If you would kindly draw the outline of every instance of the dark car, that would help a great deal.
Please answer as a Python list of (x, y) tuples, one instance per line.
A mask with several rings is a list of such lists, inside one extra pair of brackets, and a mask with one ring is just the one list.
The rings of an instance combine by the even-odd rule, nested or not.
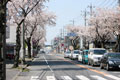
[(100, 63), (100, 68), (103, 69), (104, 68), (109, 71), (111, 69), (119, 68), (120, 70), (120, 53), (105, 53), (102, 57)]

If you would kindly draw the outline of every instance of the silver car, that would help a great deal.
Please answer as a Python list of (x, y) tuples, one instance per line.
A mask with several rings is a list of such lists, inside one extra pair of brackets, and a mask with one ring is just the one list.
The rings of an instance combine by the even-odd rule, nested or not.
[(79, 56), (80, 52), (79, 50), (73, 50), (75, 51), (71, 52), (71, 59), (78, 59), (78, 54)]
[(69, 58), (71, 53), (70, 51), (66, 51), (64, 54), (64, 58)]

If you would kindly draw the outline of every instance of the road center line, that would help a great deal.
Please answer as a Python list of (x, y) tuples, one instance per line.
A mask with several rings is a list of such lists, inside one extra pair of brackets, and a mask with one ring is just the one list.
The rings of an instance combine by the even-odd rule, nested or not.
[(53, 74), (54, 77), (54, 72), (50, 66), (45, 56), (43, 56), (47, 65), (48, 65), (48, 67)]
[(46, 56), (43, 56), (45, 60), (45, 61), (47, 64), (48, 66), (48, 62), (46, 58), (44, 57)]

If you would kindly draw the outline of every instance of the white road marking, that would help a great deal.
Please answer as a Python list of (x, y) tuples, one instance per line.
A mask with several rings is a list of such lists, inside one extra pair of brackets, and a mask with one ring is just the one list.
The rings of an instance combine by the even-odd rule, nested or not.
[(54, 76), (47, 76), (47, 78), (46, 76), (47, 80), (56, 80)]
[(48, 68), (49, 68), (52, 73), (53, 71), (49, 65), (48, 64)]
[(113, 75), (106, 75), (106, 76), (115, 80), (120, 80), (120, 78)]
[(43, 56), (45, 60), (45, 61), (48, 65), (48, 62), (46, 58), (44, 57), (46, 56)]
[(68, 76), (62, 76), (60, 77), (64, 80), (72, 80), (72, 78)]
[(92, 78), (99, 80), (108, 80), (104, 78), (96, 75), (91, 75)]
[(86, 77), (82, 75), (77, 75), (76, 77), (81, 80), (91, 80)]
[(39, 76), (31, 76), (31, 80), (39, 80)]
[(48, 65), (48, 67), (52, 73), (54, 77), (54, 74), (55, 76), (54, 72), (50, 66), (45, 56), (43, 56), (47, 65)]

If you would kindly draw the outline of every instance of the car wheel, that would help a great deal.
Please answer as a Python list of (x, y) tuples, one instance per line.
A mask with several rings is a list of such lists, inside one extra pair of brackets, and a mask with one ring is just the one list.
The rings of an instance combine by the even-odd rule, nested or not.
[(82, 63), (85, 64), (85, 62), (86, 61), (82, 60)]
[(106, 69), (108, 71), (110, 71), (109, 64), (107, 64)]
[(91, 65), (94, 67), (94, 65), (93, 60)]
[(104, 68), (102, 62), (100, 65), (100, 69), (103, 69)]
[(90, 62), (88, 60), (88, 65), (90, 65)]

